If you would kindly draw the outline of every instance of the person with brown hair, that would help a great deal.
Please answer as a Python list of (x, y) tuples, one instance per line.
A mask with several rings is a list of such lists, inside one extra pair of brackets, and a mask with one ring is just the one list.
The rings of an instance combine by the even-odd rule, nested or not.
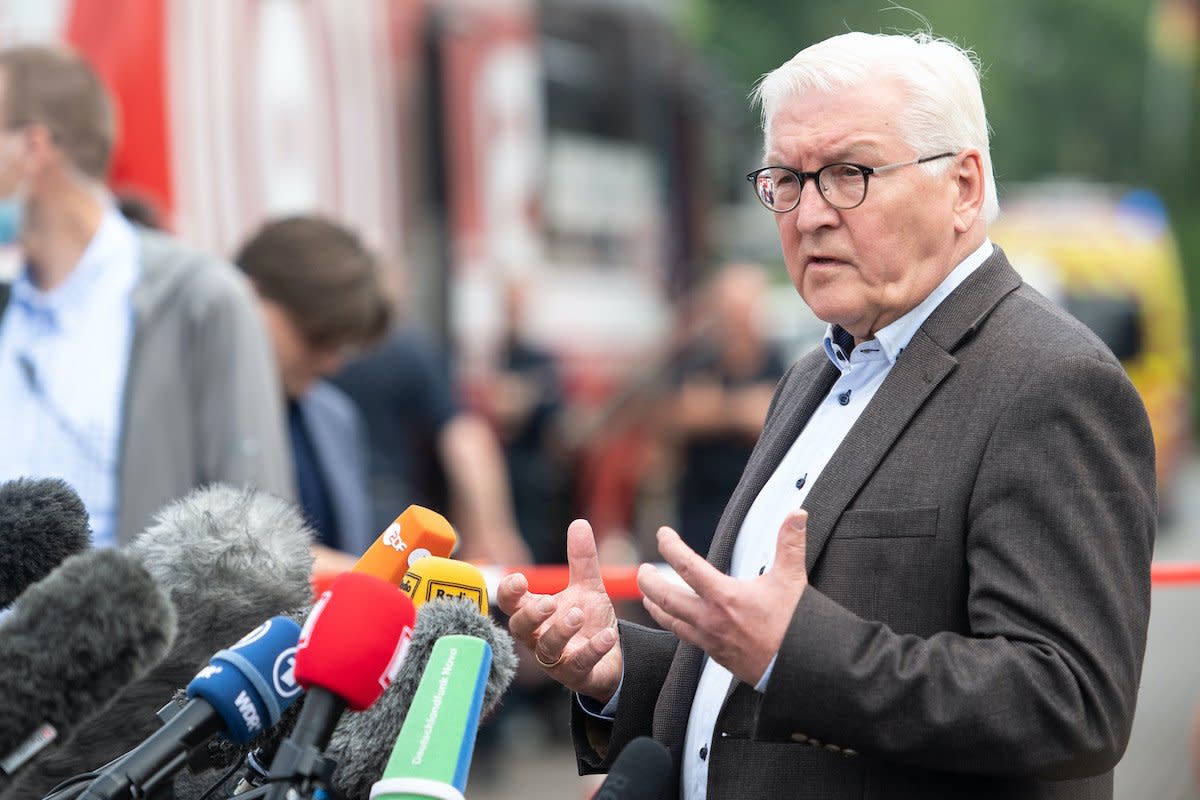
[(263, 225), (242, 247), (234, 260), (254, 286), (275, 353), (276, 364), (285, 395), (295, 474), (304, 514), (317, 533), (317, 571), (335, 571), (349, 567), (380, 531), (371, 526), (365, 426), (352, 400), (326, 379), (337, 372), (347, 358), (379, 339), (388, 328), (391, 307), (382, 282), (377, 259), (352, 230), (332, 220), (311, 214), (274, 220)]
[(20, 246), (22, 270), (11, 286), (0, 288), (0, 477), (59, 476), (74, 486), (88, 507), (95, 545), (124, 544), (148, 524), (156, 510), (198, 486), (218, 482), (252, 485), (290, 500), (294, 491), (267, 339), (247, 282), (227, 263), (194, 251), (167, 236), (132, 226), (119, 212), (104, 183), (116, 135), (112, 103), (97, 76), (76, 54), (40, 45), (0, 50), (0, 215)]

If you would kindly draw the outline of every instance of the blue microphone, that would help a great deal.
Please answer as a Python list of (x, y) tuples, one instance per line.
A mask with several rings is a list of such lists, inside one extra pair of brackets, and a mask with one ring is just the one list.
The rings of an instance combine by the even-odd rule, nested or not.
[(145, 741), (107, 767), (80, 796), (81, 800), (109, 800), (144, 796), (184, 766), (190, 754), (214, 735), (219, 734), (236, 743), (244, 744), (275, 724), (303, 689), (295, 679), (294, 662), (301, 627), (286, 616), (276, 616), (257, 627), (228, 649), (218, 651), (187, 686), (188, 703)]
[(276, 723), (284, 711), (303, 689), (295, 679), (294, 662), (300, 626), (286, 616), (276, 616), (250, 632), (230, 648), (218, 651), (186, 687), (186, 695), (192, 703), (198, 699), (211, 705), (220, 716), (225, 726), (219, 733), (234, 743), (245, 744)]

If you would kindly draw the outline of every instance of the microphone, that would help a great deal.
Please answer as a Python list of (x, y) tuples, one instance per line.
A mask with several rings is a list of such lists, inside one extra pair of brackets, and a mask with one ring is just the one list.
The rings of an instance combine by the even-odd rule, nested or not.
[(329, 784), (335, 764), (321, 752), (329, 743), (335, 726), (345, 708), (360, 711), (369, 707), (395, 679), (412, 637), (415, 611), (410, 600), (392, 584), (366, 573), (347, 572), (338, 577), (317, 601), (302, 630), (295, 665), (296, 680), (308, 690), (303, 707), (291, 735), (280, 744), (269, 770), (268, 781), (275, 783), (267, 797), (286, 797), (289, 785), (296, 786), (303, 796), (315, 785)]
[[(43, 751), (15, 777), (9, 793), (14, 797), (42, 797), (60, 782), (113, 760), (143, 742), (163, 725), (155, 711), (193, 678), (213, 654), (274, 615), (304, 608), (302, 622), (313, 599), (310, 581), (312, 533), (293, 504), (259, 491), (215, 485), (192, 492), (160, 509), (150, 526), (121, 551), (139, 560), (176, 607), (178, 635), (164, 658), (145, 675), (125, 686), (108, 705), (57, 749)], [(225, 740), (215, 736), (209, 743), (208, 753), (229, 758), (226, 767), (240, 758), (244, 748), (217, 749)]]
[(333, 787), (345, 797), (366, 798), (383, 772), (390, 750), (387, 744), (394, 741), (404, 722), (437, 642), (444, 637), (459, 635), (477, 638), (487, 643), (492, 653), (480, 714), (485, 717), (498, 705), (516, 672), (517, 660), (511, 636), (489, 618), (480, 614), (477, 606), (463, 598), (448, 598), (430, 602), (421, 608), (406, 657), (392, 685), (372, 707), (358, 714), (346, 715), (336, 728), (327, 751), (338, 763), (333, 782)]
[(87, 510), (75, 490), (65, 482), (56, 478), (39, 479), (19, 478), (0, 484), (0, 609), (9, 606), (25, 588), (40, 580), (72, 554), (88, 549), (91, 535)]
[(55, 738), (65, 738), (72, 728), (109, 702), (125, 685), (143, 674), (164, 656), (176, 633), (174, 608), (143, 567), (126, 554), (112, 550), (95, 550), (73, 555), (19, 596), (11, 613), (0, 625), (0, 769), (10, 776)]
[(393, 584), (398, 584), (413, 563), (430, 555), (448, 557), (457, 543), (457, 538), (451, 525), (441, 514), (419, 505), (409, 505), (361, 556), (351, 571), (372, 575)]
[(144, 797), (186, 764), (189, 754), (218, 732), (234, 742), (245, 743), (277, 722), (283, 711), (299, 695), (301, 688), (295, 673), (295, 661), (300, 627), (286, 616), (276, 616), (252, 630), (230, 648), (218, 651), (186, 687), (189, 702), (143, 743), (104, 769), (80, 796), (81, 800), (112, 800), (125, 797)]
[(437, 640), (382, 776), (372, 787), (369, 796), (373, 800), (407, 800), (411, 798), (463, 798), (492, 656), (490, 645), (481, 638), (450, 634)]
[[(421, 592), (412, 600), (421, 606), (405, 658), (395, 679), (379, 700), (361, 713), (345, 716), (336, 725), (326, 752), (337, 764), (332, 784), (348, 797), (365, 797), (382, 770), (387, 755), (382, 742), (394, 739), (403, 722), (435, 642), (441, 636), (453, 634), (472, 635), (487, 641), (494, 655), (484, 706), (485, 714), (494, 707), (515, 674), (516, 662), (511, 637), (480, 613), (487, 597), (483, 575), (471, 565), (431, 555), (420, 560), (421, 575), (414, 577), (411, 569), (401, 584), (401, 590), (454, 583), (460, 588), (432, 594), (445, 600), (427, 603), (427, 593)], [(269, 760), (262, 747), (250, 755), (237, 793), (261, 786), (269, 779), (261, 765)], [(447, 602), (451, 597), (463, 599), (458, 602)]]
[(422, 559), (409, 568), (399, 586), (411, 599), (418, 609), (431, 600), (449, 597), (462, 597), (473, 603), (483, 615), (488, 613), (488, 594), (486, 580), (479, 568), (469, 563), (442, 557), (432, 556)]
[(186, 629), (212, 628), (209, 645), (197, 654), (190, 675), (212, 651), (268, 617), (311, 603), (312, 534), (295, 505), (258, 490), (215, 484), (192, 492), (159, 510), (150, 526), (126, 547), (170, 593)]
[(650, 737), (640, 736), (629, 742), (614, 761), (608, 775), (591, 800), (656, 800), (660, 797), (673, 768), (673, 762), (669, 750), (663, 745)]

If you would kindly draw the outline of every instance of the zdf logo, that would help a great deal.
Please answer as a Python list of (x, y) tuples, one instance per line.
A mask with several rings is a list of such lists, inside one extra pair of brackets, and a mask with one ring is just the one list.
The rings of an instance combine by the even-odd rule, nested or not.
[(401, 536), (401, 528), (398, 521), (394, 521), (385, 531), (382, 538), (384, 543), (399, 553), (403, 553), (408, 546)]

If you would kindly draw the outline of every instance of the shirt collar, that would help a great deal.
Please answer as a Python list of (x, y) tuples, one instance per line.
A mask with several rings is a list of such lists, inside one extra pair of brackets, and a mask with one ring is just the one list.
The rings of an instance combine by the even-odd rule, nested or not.
[(106, 209), (100, 223), (76, 265), (63, 283), (49, 291), (43, 292), (31, 281), (27, 264), (12, 286), (12, 300), (22, 305), (28, 310), (38, 312), (56, 320), (60, 325), (69, 326), (74, 316), (70, 311), (87, 308), (100, 293), (106, 296), (127, 292), (134, 284), (139, 270), (136, 255), (136, 233), (129, 222), (112, 206)]
[[(986, 237), (984, 243), (960, 262), (932, 292), (917, 306), (876, 333), (875, 339), (890, 363), (894, 363), (920, 327), (938, 305), (992, 254), (993, 244)], [(853, 337), (839, 325), (827, 324), (823, 345), (828, 358), (840, 370), (844, 371), (849, 368), (849, 357), (854, 348)]]

